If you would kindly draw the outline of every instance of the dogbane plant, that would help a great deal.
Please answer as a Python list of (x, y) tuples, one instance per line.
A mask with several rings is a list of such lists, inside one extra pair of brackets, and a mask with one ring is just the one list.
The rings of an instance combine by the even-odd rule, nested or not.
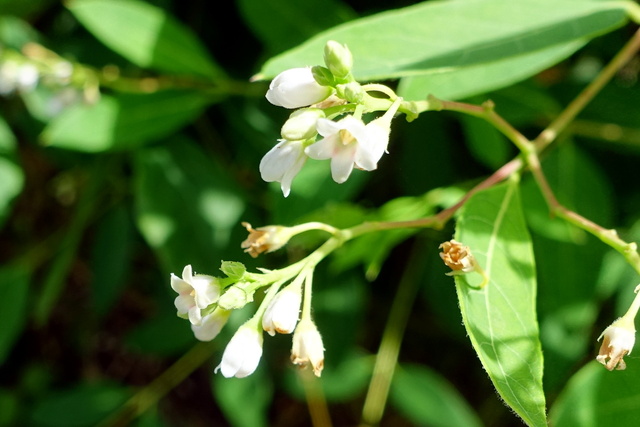
[[(420, 101), (405, 101), (389, 87), (381, 84), (363, 84), (355, 80), (352, 74), (354, 59), (347, 46), (334, 41), (327, 42), (324, 48), (324, 66), (292, 68), (277, 75), (270, 84), (265, 98), (274, 105), (294, 110), (281, 128), (281, 137), (260, 163), (260, 172), (264, 181), (280, 183), (284, 198), (289, 195), (294, 179), (308, 161), (330, 160), (331, 175), (336, 184), (344, 183), (355, 168), (372, 172), (388, 151), (392, 120), (401, 113), (409, 122), (425, 111), (453, 111), (483, 119), (501, 132), (520, 150), (521, 154), (471, 190), (456, 204), (432, 216), (416, 220), (393, 222), (367, 222), (344, 230), (316, 222), (294, 226), (270, 225), (253, 229), (251, 225), (244, 223), (250, 234), (241, 246), (253, 257), (280, 249), (295, 235), (312, 230), (326, 231), (330, 236), (319, 248), (301, 260), (281, 269), (251, 273), (239, 262), (223, 262), (221, 269), (227, 277), (191, 276), (189, 270), (183, 281), (189, 283), (189, 277), (197, 278), (215, 289), (205, 290), (206, 295), (216, 294), (218, 283), (222, 288), (219, 298), (208, 298), (209, 305), (198, 304), (199, 288), (180, 298), (194, 298), (195, 303), (175, 303), (183, 317), (185, 309), (201, 311), (199, 315), (189, 315), (189, 319), (202, 319), (197, 326), (220, 332), (221, 316), (253, 302), (257, 289), (268, 288), (252, 318), (241, 326), (228, 344), (216, 371), (227, 377), (244, 377), (253, 373), (257, 367), (263, 350), (263, 330), (270, 335), (293, 333), (291, 359), (294, 364), (309, 365), (316, 376), (320, 376), (324, 365), (324, 349), (320, 332), (311, 317), (313, 273), (317, 264), (348, 241), (367, 234), (384, 230), (408, 228), (441, 228), (457, 213), (459, 222), (478, 220), (466, 210), (489, 206), (487, 216), (494, 221), (489, 234), (505, 233), (501, 220), (507, 215), (522, 215), (515, 212), (519, 177), (525, 168), (531, 172), (552, 213), (566, 221), (596, 236), (623, 255), (639, 273), (640, 261), (635, 244), (622, 241), (614, 230), (606, 229), (559, 204), (540, 166), (539, 155), (567, 125), (594, 95), (594, 89), (611, 78), (611, 69), (620, 68), (640, 46), (640, 34), (634, 39), (568, 109), (534, 140), (529, 140), (496, 113), (492, 102), (477, 105), (441, 100), (432, 96)], [(476, 234), (458, 231), (454, 240), (442, 243), (440, 256), (455, 278), (464, 321), (473, 344), (502, 398), (530, 425), (546, 425), (544, 400), (513, 378), (521, 375), (541, 390), (541, 354), (537, 341), (519, 344), (513, 342), (508, 350), (500, 348), (501, 344), (491, 344), (492, 359), (479, 341), (481, 335), (491, 333), (470, 313), (491, 302), (490, 293), (509, 294), (510, 290), (502, 287), (506, 271), (494, 270), (494, 242)], [(629, 311), (605, 330), (599, 339), (604, 338), (597, 360), (610, 369), (625, 369), (624, 356), (631, 353), (635, 340), (634, 320), (640, 303), (637, 296)], [(515, 350), (540, 354), (532, 358), (523, 375), (521, 368), (510, 368), (502, 353)], [(521, 309), (514, 306), (512, 314), (519, 320), (528, 316), (535, 326), (535, 312), (529, 307)], [(516, 233), (525, 233), (521, 219), (512, 219), (511, 227), (517, 227)], [(178, 281), (172, 277), (172, 286), (179, 292)], [(214, 338), (216, 333), (208, 333), (206, 340)], [(524, 255), (529, 256), (531, 248), (524, 248)], [(535, 328), (526, 333), (538, 336)]]

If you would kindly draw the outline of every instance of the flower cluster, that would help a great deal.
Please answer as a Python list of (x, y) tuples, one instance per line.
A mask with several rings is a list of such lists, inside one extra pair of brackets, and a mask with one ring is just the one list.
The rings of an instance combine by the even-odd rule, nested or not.
[[(388, 87), (381, 85), (361, 85), (355, 81), (351, 73), (353, 62), (351, 53), (346, 46), (330, 40), (325, 46), (324, 57), (326, 67), (319, 66), (303, 68), (295, 68), (284, 71), (274, 78), (266, 95), (267, 100), (275, 105), (290, 109), (296, 109), (282, 127), (279, 142), (265, 155), (260, 163), (261, 177), (268, 182), (280, 182), (284, 197), (289, 195), (292, 182), (309, 158), (317, 160), (330, 160), (332, 177), (335, 182), (342, 183), (348, 179), (354, 168), (369, 171), (375, 170), (389, 143), (390, 123), (403, 102)], [(362, 114), (384, 110), (383, 115), (366, 123), (362, 118)], [(369, 90), (387, 94), (388, 99), (375, 98), (368, 94)]]
[[(196, 338), (202, 341), (209, 341), (215, 338), (227, 322), (232, 311), (243, 307), (252, 301), (256, 290), (267, 285), (269, 289), (254, 316), (238, 328), (226, 347), (222, 359), (215, 372), (220, 371), (224, 377), (246, 377), (256, 370), (262, 354), (263, 330), (272, 336), (276, 334), (293, 334), (291, 359), (294, 364), (303, 365), (309, 364), (316, 375), (320, 377), (324, 361), (324, 349), (321, 337), (310, 315), (311, 287), (313, 266), (300, 264), (300, 269), (293, 270), (287, 275), (279, 271), (264, 271), (260, 273), (249, 273), (242, 264), (233, 262), (223, 262), (221, 269), (228, 277), (222, 278), (199, 274), (194, 274), (190, 265), (185, 267), (181, 278), (171, 273), (171, 286), (178, 294), (175, 301), (178, 316), (189, 320), (192, 329)], [(280, 289), (290, 279), (290, 284)]]

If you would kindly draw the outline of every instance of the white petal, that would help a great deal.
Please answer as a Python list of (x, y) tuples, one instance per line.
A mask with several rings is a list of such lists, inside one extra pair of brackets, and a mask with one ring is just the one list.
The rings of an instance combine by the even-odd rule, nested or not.
[(335, 134), (340, 130), (344, 128), (340, 123), (329, 119), (321, 118), (316, 121), (316, 129), (321, 136), (326, 137)]
[(336, 183), (342, 183), (346, 181), (350, 175), (353, 169), (357, 145), (351, 144), (340, 149), (333, 157), (331, 161), (331, 167), (332, 177)]
[(180, 294), (186, 293), (190, 293), (192, 289), (191, 285), (180, 278), (171, 273), (171, 286), (174, 291)]
[(206, 275), (196, 275), (192, 277), (191, 283), (195, 291), (195, 301), (197, 306), (202, 309), (217, 301), (220, 295), (220, 287), (214, 277)]
[(218, 308), (213, 312), (204, 317), (199, 325), (192, 324), (191, 328), (196, 338), (201, 341), (212, 341), (219, 333), (229, 317), (231, 311)]
[(305, 149), (305, 153), (311, 158), (317, 160), (324, 160), (332, 158), (342, 147), (340, 147), (341, 144), (339, 135), (335, 134), (324, 138), (320, 140), (309, 146)]
[(193, 276), (192, 266), (190, 265), (188, 265), (184, 267), (182, 274), (182, 279), (187, 282), (190, 283), (191, 279)]

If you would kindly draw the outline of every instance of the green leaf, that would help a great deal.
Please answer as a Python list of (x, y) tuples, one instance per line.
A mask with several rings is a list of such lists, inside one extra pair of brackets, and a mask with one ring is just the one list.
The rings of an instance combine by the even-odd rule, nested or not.
[(231, 425), (235, 427), (262, 427), (268, 425), (267, 414), (268, 407), (271, 402), (273, 391), (273, 386), (260, 367), (253, 374), (245, 378), (225, 378), (220, 375), (212, 375), (212, 387), (217, 402)]
[(243, 264), (239, 262), (229, 261), (223, 261), (220, 268), (222, 272), (230, 278), (237, 280), (243, 277), (246, 272), (246, 268)]
[(427, 425), (433, 427), (447, 427), (451, 426), (480, 427), (482, 423), (467, 403), (454, 387), (444, 378), (434, 371), (420, 365), (402, 365), (396, 369), (390, 391), (390, 403), (416, 425)]
[[(271, 52), (279, 52), (292, 47), (325, 29), (349, 20), (355, 18), (356, 14), (343, 3), (335, 0), (308, 0), (304, 1), (274, 0), (267, 1), (259, 0), (239, 0), (238, 5), (249, 27), (263, 42)], [(266, 15), (270, 19), (265, 19)]]
[(184, 352), (188, 347), (194, 343), (194, 339), (193, 334), (189, 326), (189, 322), (176, 316), (174, 310), (164, 310), (166, 311), (138, 325), (127, 334), (125, 338), (125, 342), (128, 348), (136, 352), (141, 353), (153, 354), (159, 356), (174, 356)]
[(24, 173), (18, 162), (18, 156), (16, 148), (17, 144), (15, 138), (6, 122), (0, 116), (0, 184), (0, 223), (1, 227), (9, 213), (11, 204), (15, 197), (19, 195), (22, 190), (24, 182)]
[[(136, 220), (139, 230), (163, 262), (165, 271), (180, 272), (186, 264), (192, 264), (195, 271), (212, 271), (220, 261), (223, 249), (226, 256), (233, 256), (227, 251), (230, 242), (240, 242), (240, 238), (232, 238), (232, 230), (247, 236), (238, 222), (245, 209), (245, 201), (235, 183), (224, 169), (206, 156), (198, 146), (186, 139), (178, 139), (170, 144), (136, 151), (134, 164), (135, 182)], [(240, 253), (240, 245), (236, 243), (237, 252)]]
[(503, 400), (530, 426), (546, 426), (545, 401), (542, 385), (542, 373), (543, 359), (540, 344), (535, 304), (536, 294), (535, 264), (531, 242), (521, 210), (517, 183), (512, 181), (478, 193), (471, 197), (460, 212), (456, 225), (455, 239), (468, 247), (490, 279), (488, 284), (480, 290), (471, 286), (477, 286), (481, 280), (480, 274), (472, 273), (455, 276), (456, 288), (464, 323), (472, 344), (492, 382)]
[(586, 365), (570, 379), (565, 389), (557, 399), (550, 412), (550, 422), (556, 427), (588, 427), (611, 426), (632, 426), (637, 425), (640, 415), (640, 366), (634, 360), (627, 364), (627, 370), (610, 372), (601, 365), (594, 361)]
[(201, 42), (190, 29), (176, 20), (169, 14), (157, 7), (145, 2), (134, 0), (73, 0), (67, 3), (67, 7), (81, 23), (87, 29), (104, 44), (136, 65), (173, 73), (194, 74), (206, 77), (214, 77), (220, 74)]
[(542, 55), (542, 51), (569, 43), (584, 41), (622, 26), (626, 21), (625, 9), (631, 2), (607, 2), (564, 0), (470, 0), (464, 1), (428, 2), (356, 20), (322, 33), (303, 44), (268, 61), (259, 74), (261, 78), (270, 78), (288, 68), (322, 64), (323, 46), (329, 39), (348, 44), (354, 55), (354, 74), (357, 79), (368, 80), (384, 79), (447, 71), (499, 61), (539, 52), (538, 60), (545, 61), (550, 51)]
[(66, 110), (46, 127), (41, 136), (44, 144), (57, 147), (87, 152), (97, 152), (135, 148), (146, 142), (161, 138), (175, 131), (200, 115), (206, 105), (212, 101), (209, 97), (196, 92), (174, 91), (162, 91), (150, 94), (121, 94), (114, 96), (102, 95), (97, 104), (91, 106), (83, 105), (76, 105)]
[(53, 392), (37, 403), (31, 412), (31, 425), (39, 427), (82, 427), (92, 425), (96, 425), (125, 402), (130, 393), (124, 388), (106, 384), (83, 384), (71, 389), (63, 391)]
[(586, 42), (576, 41), (534, 52), (491, 61), (482, 62), (477, 64), (453, 66), (444, 70), (430, 71), (422, 75), (405, 77), (401, 79), (397, 93), (407, 99), (420, 99), (430, 94), (440, 98), (452, 100), (465, 98), (508, 86), (512, 84), (530, 77), (568, 57), (583, 46)]
[(4, 362), (12, 348), (14, 343), (21, 333), (26, 321), (29, 290), (30, 273), (24, 266), (5, 266), (0, 269), (0, 322), (3, 326), (0, 329), (0, 365)]

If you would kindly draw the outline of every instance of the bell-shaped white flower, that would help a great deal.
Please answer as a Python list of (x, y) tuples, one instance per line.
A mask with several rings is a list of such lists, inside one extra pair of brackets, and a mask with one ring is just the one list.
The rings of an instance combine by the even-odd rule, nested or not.
[(191, 328), (196, 338), (201, 341), (211, 341), (217, 336), (226, 323), (230, 315), (231, 311), (218, 307), (212, 312), (204, 316), (199, 325), (191, 324)]
[(598, 340), (604, 338), (596, 360), (602, 364), (610, 371), (614, 369), (623, 370), (627, 367), (622, 357), (631, 353), (635, 342), (635, 328), (633, 322), (633, 317), (629, 318), (623, 317), (614, 322), (602, 332)]
[(310, 364), (316, 376), (320, 376), (324, 366), (324, 349), (321, 336), (314, 322), (309, 318), (303, 318), (295, 330), (293, 338), (293, 344), (291, 354), (291, 359), (294, 364)]
[(331, 95), (332, 89), (327, 86), (322, 86), (315, 81), (310, 67), (303, 68), (295, 68), (284, 71), (275, 77), (271, 83), (268, 91), (266, 97), (269, 102), (277, 106), (292, 109), (308, 106), (319, 102), (325, 99)]
[(176, 298), (174, 303), (178, 311), (178, 316), (189, 319), (193, 325), (200, 325), (202, 320), (201, 310), (216, 302), (220, 295), (221, 287), (216, 278), (206, 275), (193, 274), (191, 265), (186, 265), (182, 273), (182, 279), (171, 273), (171, 286), (173, 290), (179, 294)]
[(304, 149), (303, 141), (280, 140), (262, 159), (259, 168), (262, 179), (267, 182), (280, 182), (283, 193), (286, 198), (289, 195), (293, 179), (301, 170), (307, 158)]
[(215, 372), (221, 371), (223, 376), (227, 378), (233, 377), (242, 378), (247, 376), (253, 373), (257, 367), (262, 354), (262, 347), (263, 339), (262, 334), (256, 327), (255, 322), (250, 320), (238, 329), (226, 347), (220, 365), (216, 367)]
[(289, 334), (293, 332), (297, 323), (299, 315), (302, 297), (302, 292), (300, 283), (294, 283), (279, 291), (276, 295), (267, 308), (262, 318), (262, 325), (264, 330), (272, 336), (277, 332), (283, 334)]

